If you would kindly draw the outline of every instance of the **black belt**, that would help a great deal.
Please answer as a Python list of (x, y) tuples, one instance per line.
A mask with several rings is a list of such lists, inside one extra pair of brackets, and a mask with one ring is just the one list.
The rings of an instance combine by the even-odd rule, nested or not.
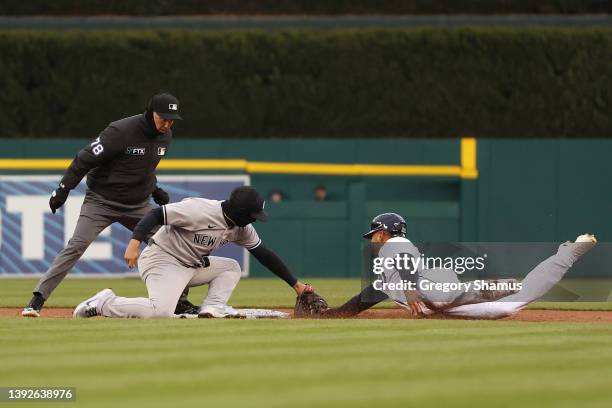
[(210, 266), (210, 261), (208, 256), (203, 256), (201, 257), (202, 261), (202, 263), (187, 264), (173, 254), (167, 251), (158, 244), (151, 238), (148, 242), (148, 246), (151, 246), (155, 245), (162, 250), (162, 251), (171, 256), (184, 266), (188, 268), (199, 268), (203, 267), (205, 268), (209, 266)]

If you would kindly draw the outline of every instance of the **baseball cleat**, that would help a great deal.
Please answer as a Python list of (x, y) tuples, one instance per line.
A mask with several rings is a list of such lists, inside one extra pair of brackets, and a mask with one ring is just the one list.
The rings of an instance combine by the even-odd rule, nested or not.
[(572, 263), (574, 262), (593, 248), (597, 244), (597, 240), (593, 234), (587, 234), (589, 233), (580, 235), (576, 238), (575, 242), (571, 242), (567, 241), (559, 246), (559, 250), (570, 251), (573, 259)]
[(209, 305), (207, 306), (202, 306), (198, 315), (199, 318), (237, 318), (239, 319), (246, 318), (246, 315), (240, 313), (232, 307), (227, 305)]
[(44, 304), (45, 300), (39, 292), (35, 292), (32, 298), (27, 306), (22, 310), (21, 315), (25, 317), (40, 317), (40, 312)]
[(27, 307), (22, 310), (21, 315), (24, 317), (40, 317), (40, 310), (37, 310), (31, 307)]
[(577, 237), (575, 241), (577, 243), (592, 243), (593, 245), (597, 243), (597, 239), (596, 238), (593, 234), (587, 234), (584, 234)]
[(572, 253), (577, 257), (581, 257), (590, 250), (598, 243), (594, 235), (590, 234), (584, 234), (577, 237), (575, 242), (572, 246)]
[(172, 316), (173, 318), (182, 319), (196, 319), (199, 317), (198, 314), (194, 314), (184, 313), (182, 314), (175, 314)]
[(190, 314), (197, 315), (199, 312), (199, 307), (193, 304), (187, 300), (179, 300), (175, 309), (174, 314), (177, 315), (181, 315)]
[(88, 318), (96, 316), (101, 315), (101, 311), (99, 309), (104, 301), (111, 296), (115, 296), (113, 290), (108, 288), (99, 292), (92, 297), (82, 302), (74, 309), (73, 316), (75, 318)]

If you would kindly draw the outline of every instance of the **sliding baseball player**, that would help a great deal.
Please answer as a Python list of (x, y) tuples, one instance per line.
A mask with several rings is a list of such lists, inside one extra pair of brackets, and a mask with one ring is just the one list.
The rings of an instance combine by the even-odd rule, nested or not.
[[(73, 312), (73, 317), (82, 318), (95, 316), (152, 318), (157, 317), (173, 317), (177, 302), (184, 288), (209, 284), (208, 293), (199, 310), (199, 318), (214, 318), (244, 317), (227, 303), (241, 276), (240, 266), (235, 260), (209, 255), (216, 249), (230, 242), (243, 246), (261, 263), (292, 287), (298, 296), (305, 292), (314, 292), (311, 286), (298, 281), (279, 257), (272, 251), (265, 247), (252, 224), (257, 220), (266, 221), (267, 215), (264, 210), (264, 200), (256, 190), (248, 186), (235, 188), (228, 200), (220, 201), (201, 198), (187, 198), (180, 202), (164, 205), (149, 212), (136, 226), (125, 253), (125, 260), (130, 268), (137, 266), (148, 291), (149, 298), (127, 298), (118, 296), (110, 289), (105, 289), (78, 305)], [(149, 242), (148, 246), (139, 255), (139, 246), (150, 231), (158, 225), (162, 225)]]
[[(422, 289), (438, 283), (459, 286), (460, 282), (455, 272), (443, 269), (429, 270), (418, 267), (409, 273), (391, 267), (385, 270), (375, 282), (341, 306), (323, 311), (319, 316), (329, 318), (354, 316), (382, 301), (389, 298), (415, 315), (431, 315), (436, 314), (475, 319), (497, 319), (507, 317), (517, 313), (530, 303), (540, 298), (559, 282), (578, 259), (596, 245), (597, 241), (593, 235), (585, 234), (578, 237), (574, 243), (566, 242), (560, 245), (557, 252), (537, 265), (518, 285), (502, 290), (485, 291), (477, 290), (452, 290), (446, 291)], [(371, 229), (363, 237), (371, 240), (379, 258), (394, 258), (398, 255), (407, 254), (416, 259), (421, 256), (418, 249), (406, 238), (406, 222), (400, 215), (393, 213), (385, 213), (377, 216), (372, 220)], [(402, 283), (405, 279), (414, 282), (414, 289), (406, 290), (393, 285)]]

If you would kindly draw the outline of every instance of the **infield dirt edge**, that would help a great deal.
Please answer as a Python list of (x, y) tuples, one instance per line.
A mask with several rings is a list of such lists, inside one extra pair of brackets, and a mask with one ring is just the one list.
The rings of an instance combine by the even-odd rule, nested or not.
[[(563, 322), (586, 323), (597, 323), (612, 324), (612, 311), (577, 311), (555, 310), (523, 310), (517, 315), (501, 320), (510, 321), (541, 322)], [(400, 309), (374, 309), (363, 312), (355, 318), (362, 319), (413, 319), (406, 312)], [(72, 308), (44, 308), (41, 314), (41, 318), (72, 318)], [(0, 308), (0, 317), (20, 317), (21, 308)], [(287, 312), (293, 312), (289, 309), (276, 309)], [(435, 319), (444, 319), (444, 317), (436, 316)]]

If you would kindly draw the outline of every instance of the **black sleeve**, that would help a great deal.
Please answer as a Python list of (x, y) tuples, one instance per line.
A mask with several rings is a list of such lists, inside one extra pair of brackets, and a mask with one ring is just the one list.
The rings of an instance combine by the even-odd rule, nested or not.
[(138, 223), (135, 227), (133, 231), (132, 238), (133, 239), (143, 242), (149, 234), (153, 228), (159, 225), (163, 225), (163, 212), (162, 207), (157, 207), (145, 215)]
[(297, 277), (293, 276), (282, 260), (272, 251), (266, 247), (262, 243), (255, 248), (249, 251), (259, 262), (280, 278), (284, 280), (287, 284), (293, 287), (298, 282)]
[(117, 128), (110, 126), (100, 133), (99, 137), (93, 141), (79, 152), (74, 158), (62, 179), (61, 182), (66, 188), (71, 189), (75, 188), (86, 174), (92, 169), (114, 158), (120, 153), (124, 151), (124, 147), (125, 141)]
[(358, 294), (341, 306), (337, 308), (332, 308), (325, 312), (324, 317), (332, 318), (339, 317), (349, 317), (354, 316), (365, 310), (366, 310), (387, 299), (389, 297), (382, 292), (377, 290), (371, 285), (369, 285)]

